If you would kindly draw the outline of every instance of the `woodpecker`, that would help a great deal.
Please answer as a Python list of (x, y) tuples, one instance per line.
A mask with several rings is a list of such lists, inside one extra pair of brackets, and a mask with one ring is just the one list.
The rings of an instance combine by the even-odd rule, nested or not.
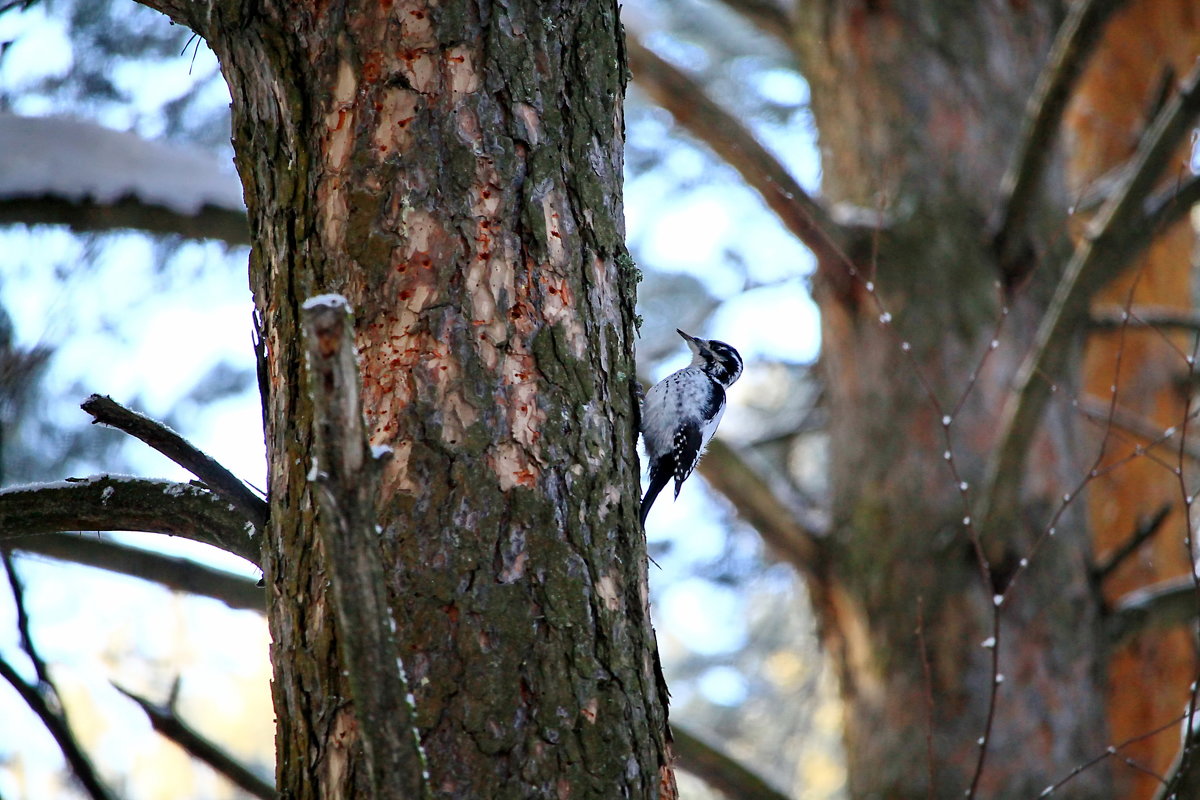
[(674, 478), (676, 499), (683, 483), (692, 472), (717, 428), (726, 407), (726, 390), (741, 376), (743, 360), (734, 348), (723, 342), (698, 338), (676, 329), (693, 353), (692, 364), (675, 372), (655, 385), (645, 396), (642, 409), (642, 432), (649, 463), (649, 485), (641, 502), (640, 522), (644, 526), (649, 509), (660, 492)]

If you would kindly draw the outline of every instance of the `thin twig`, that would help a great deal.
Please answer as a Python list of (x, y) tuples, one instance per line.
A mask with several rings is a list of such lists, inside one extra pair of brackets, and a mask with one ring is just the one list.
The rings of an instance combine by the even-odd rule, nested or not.
[(243, 482), (214, 459), (201, 451), (177, 433), (161, 423), (127, 408), (106, 396), (92, 394), (80, 407), (94, 418), (94, 422), (110, 426), (135, 437), (193, 474), (213, 491), (238, 507), (257, 529), (264, 530), (269, 511), (268, 504)]
[[(1159, 791), (1164, 797), (1196, 796), (1200, 791), (1200, 759), (1195, 758), (1197, 706), (1200, 701), (1200, 684), (1194, 679), (1191, 684), (1181, 744), (1176, 765)], [(1189, 487), (1187, 474), (1183, 468), (1191, 417), (1186, 414), (1180, 424), (1180, 439), (1175, 474), (1184, 511), (1184, 534), (1182, 544), (1183, 554), (1189, 567), (1187, 577), (1191, 585), (1191, 609), (1195, 619), (1200, 617), (1200, 578), (1195, 565), (1195, 528), (1192, 514), (1194, 497)], [(1194, 400), (1192, 381), (1195, 377), (1195, 364), (1200, 351), (1200, 334), (1192, 336), (1192, 349), (1187, 361), (1189, 368), (1188, 381), (1185, 386), (1184, 408), (1191, 408)]]
[(1035, 337), (1033, 347), (1015, 376), (1013, 393), (1005, 407), (1000, 424), (999, 444), (989, 464), (980, 516), (988, 537), (1007, 524), (1007, 517), (1019, 506), (1018, 495), (1023, 473), (1022, 466), (1050, 393), (1050, 383), (1061, 374), (1071, 351), (1069, 339), (1086, 319), (1087, 305), (1093, 293), (1117, 275), (1157, 232), (1137, 225), (1144, 202), (1164, 166), (1186, 134), (1200, 105), (1200, 63), (1190, 72), (1179, 92), (1163, 107), (1143, 139), (1118, 192), (1103, 207), (1068, 263)]
[(1051, 145), (1076, 82), (1106, 22), (1123, 0), (1079, 0), (1071, 5), (1068, 15), (1060, 27), (1033, 92), (1028, 101), (1016, 152), (1001, 181), (1000, 202), (993, 232), (1002, 269), (1008, 274), (1021, 249), (1028, 220), (1035, 207), (1034, 199), (1040, 185), (1046, 162), (1053, 150)]
[(240, 788), (254, 796), (266, 800), (275, 800), (278, 795), (273, 785), (259, 777), (222, 748), (184, 722), (177, 714), (174, 707), (174, 697), (168, 705), (156, 704), (115, 683), (111, 683), (116, 690), (136, 703), (146, 715), (155, 731), (176, 744), (192, 756), (203, 762)]
[(324, 296), (307, 300), (302, 309), (309, 396), (312, 403), (314, 472), (313, 487), (317, 503), (317, 532), (331, 581), (331, 594), (340, 632), (337, 638), (342, 668), (349, 682), (370, 781), (376, 797), (430, 797), (407, 678), (400, 660), (375, 521), (377, 467), (368, 445), (363, 416), (351, 310), (341, 296)]
[(999, 660), (1001, 624), (1001, 603), (994, 600), (992, 610), (992, 646), (990, 650), (990, 666), (991, 676), (987, 709), (982, 733), (978, 741), (978, 755), (971, 781), (966, 793), (967, 800), (973, 800), (977, 795), (983, 776), (987, 757), (994, 728), (999, 689), (1002, 679), (999, 669)]
[[(1197, 767), (1198, 760), (1190, 756), (1186, 743), (1181, 749), (1165, 778), (1164, 782), (1154, 796), (1153, 800), (1175, 800), (1175, 798), (1194, 798), (1200, 796), (1200, 771)], [(1191, 718), (1189, 714), (1185, 714), (1185, 720), (1184, 725), (1191, 728)]]
[(17, 610), (22, 646), (33, 663), (39, 686), (30, 686), (8, 662), (0, 657), (0, 676), (7, 681), (42, 722), (55, 740), (73, 773), (93, 800), (115, 800), (115, 796), (100, 778), (91, 761), (76, 738), (68, 722), (67, 715), (44, 662), (38, 653), (31, 637), (28, 615), (25, 608), (23, 590), (9, 557), (5, 552), (4, 561)]
[(6, 550), (0, 552), (0, 558), (4, 565), (17, 613), (17, 625), (21, 646), (32, 663), (38, 680), (38, 688), (40, 692), (53, 691), (55, 702), (61, 707), (56, 688), (50, 676), (46, 663), (37, 650), (31, 634), (29, 618), (24, 600), (24, 588), (10, 553)]
[(26, 683), (8, 662), (0, 657), (0, 676), (10, 684), (22, 699), (40, 719), (57, 743), (74, 775), (93, 800), (116, 800), (116, 796), (101, 780), (90, 760), (74, 736), (65, 718), (49, 706), (46, 700), (36, 688)]
[(755, 137), (742, 123), (712, 100), (694, 80), (643, 45), (631, 31), (627, 31), (627, 53), (634, 80), (657, 104), (671, 113), (677, 123), (709, 147), (724, 161), (738, 171), (749, 186), (756, 190), (789, 231), (813, 252), (823, 273), (841, 285), (857, 271), (845, 253), (850, 239), (848, 232), (836, 223), (825, 209), (804, 190), (790, 173)]
[(53, 533), (19, 538), (6, 542), (5, 547), (17, 552), (71, 562), (153, 582), (171, 590), (220, 600), (232, 609), (265, 612), (265, 592), (254, 580), (220, 569), (216, 569), (186, 558), (171, 556), (92, 535)]
[(1114, 756), (1125, 747), (1152, 737), (1178, 726), (1185, 715), (1179, 715), (1151, 730), (1128, 739), (1118, 744), (1107, 747), (1103, 752), (1087, 761), (1077, 765), (1063, 778), (1046, 788), (1040, 793), (1039, 797), (1050, 797), (1060, 788), (1088, 769), (1110, 757)]
[(1164, 503), (1150, 519), (1142, 520), (1137, 527), (1124, 543), (1096, 565), (1094, 572), (1097, 581), (1103, 581), (1141, 547), (1146, 542), (1159, 531), (1163, 523), (1169, 515), (1172, 509), (1172, 504)]
[(771, 787), (763, 778), (736, 760), (706, 743), (696, 736), (673, 724), (674, 748), (681, 768), (696, 776), (728, 797), (743, 800), (788, 800), (788, 796)]
[(0, 541), (31, 535), (65, 531), (112, 530), (144, 531), (174, 535), (211, 545), (235, 554), (259, 566), (262, 552), (255, 539), (256, 532), (244, 515), (224, 499), (203, 487), (191, 484), (126, 476), (101, 475), (83, 479), (70, 479), (61, 482), (0, 488)]
[[(1145, 450), (1163, 446), (1168, 442), (1174, 440), (1179, 431), (1177, 427), (1163, 428), (1158, 424), (1140, 415), (1119, 407), (1115, 408), (1110, 414), (1096, 402), (1088, 398), (1084, 398), (1078, 401), (1077, 406), (1082, 414), (1089, 419), (1102, 422), (1147, 442)], [(1184, 446), (1183, 454), (1193, 461), (1200, 462), (1200, 447), (1193, 443), (1187, 442)], [(1195, 417), (1199, 412), (1195, 411), (1187, 415), (1188, 419)], [(1168, 465), (1163, 464), (1169, 470), (1173, 469)]]
[(927, 796), (929, 800), (934, 800), (937, 781), (937, 772), (933, 738), (934, 736), (935, 713), (932, 670), (925, 635), (923, 597), (918, 597), (916, 633), (923, 676), (926, 719), (926, 753), (929, 782)]

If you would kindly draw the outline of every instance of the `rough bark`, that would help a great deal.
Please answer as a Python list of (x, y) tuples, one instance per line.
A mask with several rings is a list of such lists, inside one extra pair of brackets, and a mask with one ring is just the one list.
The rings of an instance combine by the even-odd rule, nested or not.
[(637, 475), (632, 355), (634, 270), (624, 250), (621, 196), (622, 100), (626, 69), (615, 2), (479, 4), (407, 2), (305, 6), (276, 2), (214, 5), (211, 18), (194, 20), (216, 50), (233, 95), (234, 142), (251, 222), (251, 285), (264, 328), (271, 521), (264, 557), (273, 641), (280, 791), (286, 797), (369, 796), (355, 713), (338, 654), (339, 629), (321, 547), (314, 534), (314, 495), (309, 481), (312, 415), (300, 357), (299, 306), (313, 294), (340, 292), (356, 310), (363, 401), (371, 443), (393, 449), (381, 475), (377, 509), (392, 610), (435, 795), (443, 797), (649, 797), (673, 795), (662, 686), (648, 617), (644, 542), (636, 524)]
[[(1200, 14), (1193, 3), (1135, 0), (1117, 13), (1083, 76), (1067, 119), (1071, 146), (1066, 166), (1072, 194), (1083, 194), (1107, 172), (1127, 161), (1157, 106), (1157, 98), (1190, 70), (1200, 48)], [(1185, 544), (1185, 500), (1176, 481), (1162, 463), (1141, 459), (1103, 476), (1088, 495), (1087, 510), (1098, 554), (1118, 548), (1141, 521), (1166, 504), (1173, 510), (1161, 529), (1102, 584), (1106, 603), (1116, 605), (1166, 583), (1186, 581), (1190, 559)], [(1084, 389), (1090, 396), (1107, 400), (1116, 385), (1118, 405), (1161, 431), (1179, 425), (1187, 411), (1189, 366), (1182, 354), (1191, 352), (1195, 334), (1147, 329), (1119, 328), (1090, 334), (1083, 364)], [(1124, 741), (1158, 727), (1181, 712), (1198, 669), (1193, 628), (1178, 625), (1142, 632), (1112, 653), (1107, 688), (1107, 713), (1113, 741)], [(1159, 233), (1155, 246), (1093, 300), (1096, 308), (1150, 307), (1186, 313), (1192, 306), (1192, 253), (1196, 236), (1185, 221)], [(1167, 774), (1179, 748), (1179, 730), (1172, 728), (1131, 744), (1124, 753), (1157, 774)], [(1160, 783), (1142, 770), (1114, 769), (1119, 797), (1152, 798)], [(1185, 147), (1174, 158), (1163, 178), (1169, 187), (1185, 176)], [(1166, 464), (1180, 464), (1178, 445), (1174, 442), (1160, 453)], [(1125, 442), (1110, 449), (1109, 463), (1125, 456), (1134, 443)], [(1195, 595), (1183, 601), (1195, 612)]]
[[(1090, 536), (1077, 503), (1051, 522), (1064, 494), (1073, 491), (1087, 462), (1069, 410), (1050, 406), (1028, 463), (1020, 503), (999, 535), (974, 547), (979, 522), (970, 519), (1009, 384), (1043, 309), (1065, 249), (1066, 201), (1059, 172), (1051, 169), (1043, 186), (1024, 273), (1033, 273), (1019, 292), (1000, 285), (1007, 275), (984, 233), (1025, 108), (1063, 10), (1061, 3), (857, 3), (828, 1), (798, 4), (797, 44), (820, 134), (826, 200), (885, 209), (893, 224), (879, 235), (870, 273), (844, 291), (817, 287), (823, 318), (823, 364), (830, 394), (834, 530), (828, 543), (828, 600), (818, 607), (826, 637), (839, 664), (846, 709), (850, 792), (854, 797), (950, 797), (972, 788), (983, 797), (1034, 797), (1106, 745), (1100, 605), (1089, 581)], [(1058, 796), (1108, 797), (1110, 779), (1104, 766), (1091, 769), (1060, 790)], [(1009, 581), (1051, 523), (1057, 532), (1009, 592)], [(924, 662), (916, 635), (919, 603), (923, 608)], [(929, 757), (922, 732), (932, 723)], [(926, 719), (927, 692), (932, 696), (932, 720)], [(978, 381), (963, 399), (980, 361)], [(995, 648), (979, 646), (996, 636)]]

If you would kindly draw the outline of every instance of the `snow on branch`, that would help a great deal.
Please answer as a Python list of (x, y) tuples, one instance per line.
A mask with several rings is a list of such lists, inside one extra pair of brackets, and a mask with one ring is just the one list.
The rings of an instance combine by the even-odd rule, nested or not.
[(93, 394), (81, 404), (81, 408), (93, 417), (93, 424), (100, 423), (120, 430), (140, 440), (193, 474), (219, 495), (238, 508), (258, 531), (264, 530), (269, 512), (268, 504), (239, 479), (214, 459), (201, 451), (162, 423), (128, 409), (106, 396)]
[(255, 531), (242, 512), (226, 500), (205, 488), (191, 484), (113, 475), (99, 475), (83, 479), (68, 479), (61, 482), (10, 487), (0, 490), (0, 541), (31, 535), (66, 531), (109, 530), (145, 531), (178, 536), (217, 547), (259, 565), (260, 548), (254, 536)]
[(1103, 205), (1068, 262), (1035, 337), (1033, 346), (1014, 378), (1014, 387), (1000, 421), (999, 445), (989, 465), (980, 518), (984, 520), (984, 538), (1005, 524), (1003, 517), (1017, 507), (1024, 460), (1050, 394), (1052, 383), (1061, 375), (1071, 351), (1068, 340), (1086, 323), (1089, 301), (1095, 292), (1115, 277), (1159, 232), (1147, 225), (1146, 204), (1164, 168), (1190, 130), (1192, 121), (1200, 109), (1200, 64), (1198, 60), (1174, 96), (1159, 111), (1129, 163), (1114, 194)]
[(1193, 623), (1196, 619), (1198, 610), (1196, 588), (1192, 576), (1185, 575), (1132, 591), (1118, 600), (1106, 622), (1106, 632), (1110, 647), (1117, 648), (1139, 633), (1149, 630), (1161, 630)]
[(1128, 311), (1120, 307), (1093, 309), (1089, 317), (1088, 324), (1092, 330), (1118, 330), (1124, 327), (1135, 328), (1150, 328), (1166, 330), (1176, 329), (1191, 332), (1200, 332), (1200, 311), (1166, 307), (1132, 307)]
[(76, 230), (139, 229), (154, 233), (171, 233), (193, 238), (214, 238), (234, 244), (250, 244), (240, 180), (226, 161), (195, 149), (187, 149), (78, 120), (59, 118), (36, 118), (0, 113), (0, 151), (6, 155), (0, 171), (0, 223), (65, 224)]
[(368, 442), (364, 423), (351, 308), (342, 297), (324, 296), (311, 299), (303, 305), (302, 319), (307, 357), (308, 391), (313, 408), (313, 468), (310, 473), (317, 505), (317, 528), (331, 582), (333, 602), (341, 633), (337, 637), (342, 666), (349, 681), (359, 731), (375, 797), (429, 797), (419, 737), (415, 727), (415, 711), (399, 654), (375, 515), (378, 480), (376, 462)]

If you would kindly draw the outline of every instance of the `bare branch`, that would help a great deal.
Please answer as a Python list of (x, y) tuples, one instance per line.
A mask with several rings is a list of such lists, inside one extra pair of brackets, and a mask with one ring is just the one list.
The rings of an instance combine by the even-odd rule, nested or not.
[(821, 268), (842, 283), (846, 276), (855, 274), (855, 268), (844, 252), (849, 240), (847, 232), (834, 221), (824, 207), (810, 197), (781, 163), (761, 145), (748, 129), (706, 95), (703, 89), (688, 76), (644, 46), (632, 32), (627, 31), (627, 53), (634, 80), (656, 103), (671, 113), (677, 122), (739, 172), (748, 185), (755, 189), (787, 228), (814, 253)]
[(207, 38), (206, 23), (211, 22), (212, 13), (211, 8), (214, 0), (135, 0), (140, 4), (157, 11), (169, 17), (173, 23), (184, 26)]
[(93, 800), (116, 800), (116, 795), (102, 782), (90, 760), (79, 744), (64, 717), (53, 709), (37, 689), (24, 682), (14, 668), (0, 657), (0, 676), (7, 681), (41, 720), (58, 745), (73, 773)]
[[(1188, 752), (1185, 748), (1181, 750), (1167, 773), (1166, 780), (1155, 794), (1153, 800), (1173, 800), (1179, 798), (1200, 797), (1200, 761), (1194, 752)], [(1185, 720), (1183, 724), (1187, 725), (1189, 721)], [(1191, 719), (1193, 726), (1195, 721)]]
[(0, 558), (3, 562), (17, 614), (17, 625), (21, 646), (32, 663), (38, 680), (38, 689), (42, 692), (52, 692), (55, 700), (59, 706), (57, 689), (50, 676), (45, 662), (38, 652), (30, 631), (30, 623), (24, 600), (24, 589), (10, 553), (2, 550)]
[(817, 529), (802, 522), (800, 513), (784, 504), (762, 476), (755, 470), (732, 448), (717, 437), (711, 441), (707, 453), (700, 461), (697, 470), (713, 488), (727, 498), (747, 522), (758, 531), (764, 541), (790, 563), (810, 582), (819, 581), (822, 533)]
[(122, 406), (107, 396), (92, 394), (80, 407), (94, 418), (94, 422), (110, 426), (137, 438), (197, 477), (213, 491), (239, 508), (258, 530), (264, 530), (270, 509), (268, 504), (243, 482), (214, 459), (201, 451), (178, 434), (159, 422)]
[(114, 683), (115, 689), (136, 703), (146, 715), (155, 731), (176, 744), (192, 756), (203, 762), (246, 792), (264, 800), (275, 800), (278, 796), (274, 786), (251, 771), (220, 747), (188, 725), (176, 714), (173, 701), (168, 705), (156, 704)]
[(33, 663), (38, 680), (38, 686), (30, 686), (8, 662), (0, 657), (0, 674), (39, 718), (56, 741), (67, 763), (82, 786), (94, 800), (115, 800), (115, 796), (100, 778), (93, 765), (74, 735), (56, 689), (30, 635), (28, 617), (24, 604), (23, 590), (9, 558), (5, 553), (4, 561), (18, 615), (18, 621), (23, 647)]
[(353, 324), (349, 307), (341, 296), (323, 296), (308, 300), (301, 309), (308, 371), (308, 389), (313, 408), (314, 441), (313, 452), (319, 469), (315, 481), (319, 535), (332, 583), (332, 594), (341, 634), (337, 638), (343, 668), (348, 678), (375, 797), (430, 797), (406, 678), (400, 661), (375, 520), (377, 468), (368, 444), (362, 413)]
[(1145, 218), (1141, 225), (1145, 230), (1153, 232), (1165, 230), (1189, 212), (1194, 205), (1200, 202), (1200, 176), (1190, 175), (1184, 180), (1172, 185), (1150, 197), (1145, 204)]
[(1053, 150), (1051, 145), (1060, 125), (1063, 113), (1076, 82), (1109, 17), (1124, 0), (1079, 0), (1070, 6), (1070, 11), (1057, 33), (1046, 63), (1028, 103), (1016, 152), (1001, 182), (999, 207), (993, 229), (1001, 267), (1007, 273), (1022, 248), (1026, 225), (1035, 205), (1034, 199), (1040, 185), (1046, 162)]
[(63, 482), (11, 487), (0, 490), (0, 541), (37, 534), (84, 530), (123, 530), (152, 532), (178, 536), (211, 545), (235, 554), (258, 566), (261, 555), (253, 526), (237, 508), (207, 489), (196, 485), (124, 476), (99, 475), (84, 479), (69, 479)]
[(1190, 576), (1185, 575), (1130, 592), (1115, 603), (1113, 610), (1106, 622), (1106, 633), (1110, 647), (1117, 648), (1136, 635), (1151, 630), (1162, 630), (1196, 622), (1197, 613), (1197, 601), (1195, 584)]
[(723, 4), (743, 17), (760, 30), (772, 36), (790, 49), (793, 45), (793, 22), (781, 5), (773, 0), (722, 0)]
[(245, 213), (207, 205), (193, 215), (186, 215), (164, 207), (142, 202), (133, 198), (126, 198), (110, 204), (45, 195), (35, 198), (0, 198), (0, 224), (63, 225), (76, 232), (99, 232), (125, 229), (138, 230), (153, 234), (176, 235), (189, 239), (215, 239), (231, 245), (250, 245), (249, 232)]
[(63, 533), (53, 533), (19, 538), (7, 543), (6, 548), (25, 554), (34, 554), (102, 569), (156, 583), (172, 590), (220, 600), (232, 609), (265, 612), (265, 592), (255, 581), (220, 569), (215, 569), (188, 559), (171, 556), (93, 536)]
[(1158, 532), (1173, 508), (1170, 503), (1166, 503), (1151, 517), (1140, 522), (1138, 526), (1125, 542), (1098, 563), (1094, 569), (1094, 573), (1097, 581), (1103, 581), (1118, 567), (1137, 551), (1145, 543)]
[(1185, 136), (1200, 105), (1200, 65), (1198, 61), (1175, 96), (1159, 112), (1142, 141), (1116, 194), (1106, 202), (1068, 263), (1040, 325), (1031, 350), (1015, 376), (1013, 393), (1002, 414), (998, 447), (989, 465), (980, 517), (984, 520), (981, 535), (987, 537), (1006, 524), (1004, 517), (1019, 506), (1018, 497), (1025, 458), (1049, 396), (1051, 383), (1061, 374), (1071, 351), (1068, 340), (1086, 320), (1088, 303), (1094, 292), (1111, 280), (1146, 246), (1156, 232), (1139, 225), (1144, 203), (1162, 169)]
[(674, 747), (681, 768), (704, 780), (707, 784), (731, 798), (742, 800), (788, 800), (788, 796), (771, 787), (764, 779), (737, 761), (677, 725), (673, 725)]
[(1088, 322), (1089, 327), (1096, 330), (1111, 330), (1123, 327), (1140, 328), (1181, 329), (1185, 331), (1200, 331), (1200, 312), (1191, 309), (1146, 307), (1136, 307), (1129, 309), (1127, 319), (1125, 310), (1121, 308), (1092, 310)]
[[(1164, 430), (1161, 426), (1146, 418), (1120, 407), (1116, 407), (1110, 410), (1109, 406), (1094, 399), (1084, 398), (1078, 404), (1080, 411), (1088, 418), (1101, 424), (1123, 431), (1147, 442), (1146, 449), (1161, 447), (1179, 435), (1178, 429), (1174, 427)], [(1190, 440), (1184, 440), (1178, 446), (1172, 445), (1172, 452), (1189, 458), (1200, 463), (1200, 445)], [(1191, 412), (1189, 419), (1196, 416), (1196, 412)]]

